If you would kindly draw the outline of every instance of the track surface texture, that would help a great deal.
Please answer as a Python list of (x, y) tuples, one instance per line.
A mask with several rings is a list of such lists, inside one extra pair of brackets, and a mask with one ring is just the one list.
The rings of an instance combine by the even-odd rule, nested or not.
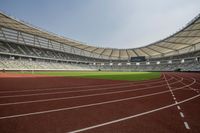
[(200, 133), (200, 73), (186, 73), (164, 72), (160, 78), (146, 81), (120, 81), (97, 79), (76, 78), (62, 77), (52, 77), (24, 75), (23, 76), (6, 74), (0, 73), (0, 133), (68, 133), (66, 132), (76, 133), (148, 133)]

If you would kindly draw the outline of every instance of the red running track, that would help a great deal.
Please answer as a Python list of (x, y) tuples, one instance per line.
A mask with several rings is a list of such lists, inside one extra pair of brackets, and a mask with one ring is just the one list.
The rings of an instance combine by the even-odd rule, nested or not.
[(57, 77), (34, 76), (28, 75), (20, 75), (0, 74), (0, 133), (65, 133), (69, 132), (76, 133), (80, 132), (99, 133), (144, 133), (148, 132), (157, 133), (199, 133), (200, 131), (200, 81), (200, 74), (196, 73), (168, 73), (166, 72), (158, 79), (146, 81), (133, 82), (127, 81), (118, 81), (94, 79)]

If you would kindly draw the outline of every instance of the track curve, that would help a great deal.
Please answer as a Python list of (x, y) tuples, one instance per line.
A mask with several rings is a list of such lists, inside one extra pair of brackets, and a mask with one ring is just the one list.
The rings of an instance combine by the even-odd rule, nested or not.
[[(200, 109), (195, 107), (200, 106), (200, 96), (199, 92), (200, 86), (200, 75), (195, 73), (182, 73), (166, 72), (162, 74), (161, 78), (148, 81), (138, 82), (121, 82), (101, 80), (99, 84), (90, 80), (87, 84), (86, 81), (81, 81), (80, 87), (76, 84), (77, 80), (74, 80), (74, 87), (71, 78), (69, 88), (63, 84), (60, 86), (39, 86), (25, 88), (29, 85), (21, 85), (20, 89), (11, 85), (5, 85), (0, 92), (0, 132), (9, 133), (13, 132), (20, 133), (24, 132), (29, 133), (41, 133), (45, 132), (60, 133), (70, 132), (74, 133), (79, 132), (112, 132), (125, 132), (129, 133), (136, 132), (152, 132), (156, 133), (161, 132), (169, 132), (196, 133), (200, 132), (200, 116), (199, 118)], [(49, 80), (59, 80), (57, 79), (42, 79), (46, 82)], [(6, 79), (4, 79), (4, 83), (6, 83)], [(22, 81), (14, 81), (18, 83)], [(9, 78), (7, 82), (11, 81)], [(16, 78), (12, 78), (13, 81)], [(62, 79), (63, 81), (67, 79)]]

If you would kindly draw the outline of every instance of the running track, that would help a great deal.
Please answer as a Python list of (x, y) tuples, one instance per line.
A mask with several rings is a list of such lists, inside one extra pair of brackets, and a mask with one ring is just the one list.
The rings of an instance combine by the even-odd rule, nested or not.
[(66, 132), (76, 133), (81, 132), (86, 133), (161, 133), (200, 133), (200, 73), (172, 73), (162, 73), (161, 78), (147, 81), (140, 81), (136, 82), (104, 80), (60, 77), (50, 77), (26, 75), (13, 75), (0, 73), (0, 133), (68, 133)]

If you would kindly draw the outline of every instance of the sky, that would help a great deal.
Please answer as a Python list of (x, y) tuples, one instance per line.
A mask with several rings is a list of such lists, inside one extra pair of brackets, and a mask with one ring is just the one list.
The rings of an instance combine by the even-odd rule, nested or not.
[(200, 13), (200, 0), (0, 0), (0, 10), (14, 17), (46, 30), (68, 38), (70, 38), (93, 46), (115, 48), (135, 48), (144, 46), (165, 38), (166, 37), (176, 32), (182, 28), (191, 20)]

